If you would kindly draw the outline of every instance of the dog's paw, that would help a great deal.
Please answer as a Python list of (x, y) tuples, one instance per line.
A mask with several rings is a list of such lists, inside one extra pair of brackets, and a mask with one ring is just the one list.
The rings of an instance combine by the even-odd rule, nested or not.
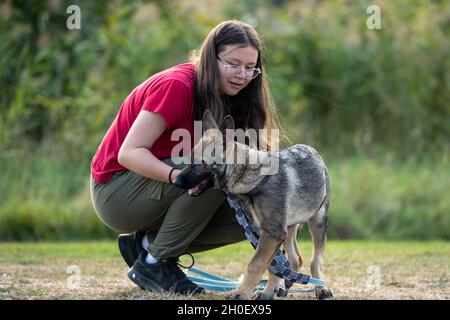
[(253, 299), (256, 300), (273, 300), (274, 298), (275, 293), (270, 294), (266, 292), (262, 291), (258, 291), (253, 295)]
[(316, 289), (315, 287), (315, 292), (316, 298), (321, 300), (324, 299), (329, 299), (334, 297), (333, 291), (330, 289), (323, 287), (317, 287)]
[(247, 295), (241, 292), (237, 291), (232, 291), (232, 292), (226, 295), (225, 298), (225, 299), (230, 300), (247, 300), (250, 298)]
[(288, 293), (289, 293), (289, 290), (284, 289), (280, 288), (279, 287), (277, 294), (276, 292), (277, 297), (287, 297)]

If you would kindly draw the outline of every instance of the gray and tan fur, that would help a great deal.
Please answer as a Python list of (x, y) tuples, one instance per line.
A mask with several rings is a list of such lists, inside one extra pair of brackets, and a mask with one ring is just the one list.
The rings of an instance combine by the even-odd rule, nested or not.
[[(249, 299), (277, 250), (283, 245), (293, 271), (298, 272), (303, 262), (297, 246), (297, 234), (307, 222), (314, 244), (313, 255), (311, 263), (311, 275), (316, 278), (323, 279), (322, 269), (324, 248), (327, 236), (327, 216), (330, 200), (330, 183), (327, 168), (319, 155), (313, 147), (299, 144), (275, 153), (259, 151), (237, 142), (226, 143), (226, 156), (233, 156), (238, 152), (245, 152), (246, 158), (253, 152), (259, 153), (260, 158), (278, 156), (279, 165), (277, 175), (260, 175), (264, 161), (254, 164), (240, 164), (214, 163), (192, 164), (185, 168), (177, 178), (175, 184), (182, 188), (191, 188), (199, 184), (206, 174), (211, 174), (215, 187), (234, 194), (259, 229), (261, 236), (255, 254), (248, 265), (244, 279), (240, 286), (227, 297), (235, 299)], [(272, 299), (277, 292), (280, 279), (269, 271), (269, 280), (265, 289), (252, 297), (259, 299)], [(315, 292), (318, 299), (333, 297), (332, 291), (325, 287), (316, 287)], [(204, 129), (218, 128), (210, 113), (206, 112), (203, 118)], [(207, 145), (214, 142), (214, 137), (205, 135), (193, 149), (201, 147), (203, 151)], [(220, 129), (224, 132), (228, 129), (234, 129), (234, 120), (227, 115)]]

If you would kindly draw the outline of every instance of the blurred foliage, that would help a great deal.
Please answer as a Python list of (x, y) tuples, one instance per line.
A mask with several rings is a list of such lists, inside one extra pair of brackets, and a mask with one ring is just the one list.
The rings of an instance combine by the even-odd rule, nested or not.
[[(2, 0), (0, 4), (0, 161), (2, 167), (0, 216), (4, 227), (1, 238), (23, 238), (30, 232), (19, 229), (24, 224), (35, 226), (50, 220), (59, 226), (45, 225), (43, 234), (33, 230), (31, 237), (47, 238), (70, 227), (70, 213), (80, 214), (80, 227), (92, 212), (84, 178), (88, 176), (90, 160), (121, 104), (132, 89), (154, 73), (189, 59), (192, 50), (198, 48), (212, 27), (224, 20), (239, 19), (254, 25), (266, 45), (264, 60), (274, 98), (292, 142), (314, 145), (332, 166), (350, 159), (383, 159), (388, 155), (393, 159), (392, 166), (371, 168), (371, 163), (360, 163), (349, 175), (363, 179), (372, 172), (369, 183), (377, 183), (378, 176), (389, 172), (393, 178), (406, 175), (391, 185), (413, 183), (415, 170), (410, 166), (405, 172), (397, 166), (411, 158), (423, 163), (426, 173), (436, 164), (444, 178), (424, 201), (418, 189), (399, 189), (397, 193), (380, 193), (385, 187), (373, 185), (366, 188), (380, 197), (366, 203), (359, 185), (350, 185), (348, 192), (360, 195), (346, 204), (342, 189), (338, 189), (337, 219), (343, 224), (351, 225), (353, 229), (333, 233), (343, 237), (365, 237), (369, 234), (387, 234), (389, 213), (400, 211), (411, 220), (400, 218), (395, 226), (412, 224), (402, 235), (430, 239), (429, 229), (442, 238), (448, 238), (448, 221), (441, 217), (449, 209), (448, 202), (432, 200), (444, 194), (439, 188), (448, 189), (448, 165), (450, 126), (450, 48), (448, 38), (450, 31), (450, 13), (448, 1), (365, 1), (332, 0), (328, 1), (247, 0), (213, 1), (114, 0), (110, 1), (40, 0)], [(372, 4), (381, 6), (381, 30), (368, 30), (366, 8)], [(78, 5), (81, 10), (81, 30), (69, 30), (66, 26), (68, 5)], [(428, 222), (433, 226), (422, 230), (415, 219), (419, 210), (403, 203), (412, 203), (423, 212), (433, 205)], [(370, 216), (380, 209), (378, 203), (384, 201), (383, 194), (391, 198), (372, 230), (366, 226)], [(91, 220), (92, 234), (105, 235), (109, 234)], [(436, 176), (422, 173), (421, 181), (433, 185)], [(16, 174), (23, 178), (5, 177), (5, 170)], [(37, 219), (36, 212), (48, 212), (41, 219)], [(16, 223), (20, 226), (12, 231), (6, 227)], [(360, 217), (348, 224), (356, 212)], [(56, 219), (50, 213), (54, 211), (59, 212)], [(349, 208), (356, 200), (362, 203)], [(346, 179), (340, 173), (338, 179)]]
[[(25, 139), (38, 143), (50, 137), (64, 143), (73, 157), (78, 160), (88, 158), (92, 155), (126, 95), (137, 85), (155, 72), (187, 60), (190, 52), (198, 47), (211, 28), (222, 20), (236, 18), (249, 22), (257, 28), (266, 45), (266, 64), (275, 100), (290, 134), (295, 140), (313, 144), (336, 155), (367, 154), (386, 149), (394, 150), (402, 157), (418, 153), (449, 153), (450, 52), (448, 37), (450, 30), (450, 13), (447, 1), (377, 1), (381, 8), (382, 29), (370, 31), (366, 26), (367, 8), (371, 1), (231, 1), (224, 3), (213, 1), (110, 1), (20, 0), (3, 2), (0, 7), (1, 20), (0, 25), (0, 84), (1, 100), (0, 139), (2, 148), (18, 147)], [(80, 5), (81, 13), (81, 30), (68, 30), (66, 26), (66, 8), (72, 4)]]
[[(440, 239), (450, 240), (450, 198), (447, 193), (450, 188), (450, 167), (447, 161), (420, 161), (409, 159), (403, 162), (398, 162), (394, 154), (390, 154), (382, 159), (356, 157), (327, 162), (332, 184), (331, 205), (329, 215), (329, 239), (387, 239), (392, 240), (419, 239), (423, 240)], [(48, 240), (113, 238), (115, 233), (102, 224), (96, 215), (91, 202), (89, 190), (89, 167), (60, 157), (64, 145), (55, 150), (55, 143), (48, 141), (39, 147), (39, 151), (30, 156), (27, 150), (11, 151), (0, 157), (0, 165), (2, 172), (0, 183), (0, 240), (30, 240), (43, 239)], [(301, 237), (308, 238), (307, 227)]]

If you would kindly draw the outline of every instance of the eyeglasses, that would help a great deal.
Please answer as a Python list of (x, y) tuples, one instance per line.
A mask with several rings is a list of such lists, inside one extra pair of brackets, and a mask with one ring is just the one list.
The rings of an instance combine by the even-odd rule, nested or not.
[(236, 75), (241, 74), (239, 73), (244, 72), (244, 76), (246, 80), (251, 80), (255, 78), (261, 74), (261, 70), (258, 68), (248, 68), (242, 67), (238, 65), (228, 64), (223, 61), (218, 57), (217, 58), (223, 65), (225, 69), (225, 72)]

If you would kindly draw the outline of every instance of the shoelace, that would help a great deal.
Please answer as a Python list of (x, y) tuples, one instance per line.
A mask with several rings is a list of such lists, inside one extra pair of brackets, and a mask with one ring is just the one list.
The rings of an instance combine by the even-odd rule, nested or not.
[(186, 253), (181, 256), (186, 255), (187, 255), (191, 257), (192, 261), (191, 265), (188, 267), (184, 266), (177, 261), (177, 265), (182, 268), (189, 269), (194, 266), (195, 262), (195, 260), (192, 254), (188, 253)]
[[(163, 266), (163, 271), (166, 275), (173, 274), (178, 279), (185, 279), (190, 282), (189, 278), (188, 280), (186, 276), (186, 275), (180, 268), (190, 269), (195, 263), (194, 257), (191, 254), (187, 253), (184, 255), (188, 255), (191, 257), (192, 261), (191, 265), (188, 267), (184, 266), (179, 262), (179, 258), (170, 258), (164, 261)], [(166, 274), (165, 270), (169, 271)]]

